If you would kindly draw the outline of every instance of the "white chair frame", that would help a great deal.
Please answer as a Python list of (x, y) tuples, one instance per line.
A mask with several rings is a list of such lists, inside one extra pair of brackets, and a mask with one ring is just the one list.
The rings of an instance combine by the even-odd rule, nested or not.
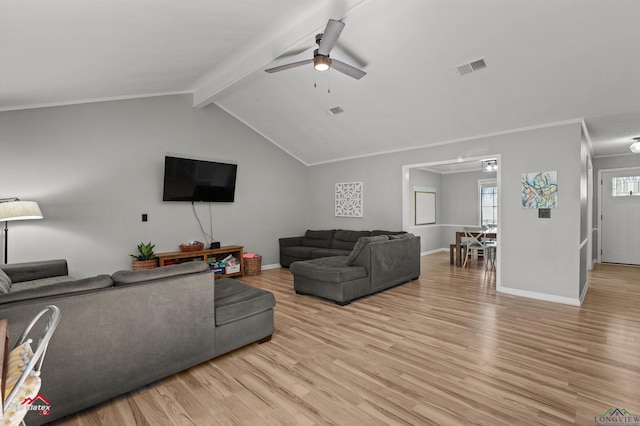
[(13, 401), (20, 390), (20, 388), (32, 371), (40, 372), (49, 342), (59, 323), (61, 314), (59, 308), (54, 305), (48, 305), (45, 309), (39, 312), (32, 320), (26, 328), (16, 343), (14, 349), (22, 344), (26, 341), (29, 334), (34, 326), (40, 318), (47, 314), (43, 335), (39, 340), (33, 356), (27, 365), (10, 393), (4, 402), (4, 410), (6, 411), (17, 401)]
[(462, 265), (465, 269), (469, 259), (474, 252), (478, 255), (481, 253), (486, 258), (486, 229), (482, 228), (473, 229), (471, 228), (464, 228), (465, 237), (466, 243), (466, 253), (464, 261)]

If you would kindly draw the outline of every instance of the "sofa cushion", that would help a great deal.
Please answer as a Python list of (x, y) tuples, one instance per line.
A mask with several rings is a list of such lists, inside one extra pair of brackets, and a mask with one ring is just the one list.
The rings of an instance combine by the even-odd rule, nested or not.
[(26, 281), (17, 282), (12, 285), (12, 291), (20, 291), (36, 289), (38, 288), (51, 286), (59, 283), (75, 281), (75, 279), (71, 276), (66, 275), (62, 276), (58, 276)]
[(112, 276), (112, 278), (116, 286), (136, 283), (174, 276), (187, 274), (198, 273), (210, 270), (209, 265), (203, 261), (191, 261), (175, 265), (167, 266), (144, 270), (129, 271), (125, 270), (115, 272)]
[(362, 266), (349, 266), (347, 263), (348, 256), (335, 256), (333, 257), (327, 257), (310, 260), (295, 262), (290, 265), (290, 270), (294, 275), (298, 275), (315, 280), (327, 282), (338, 283), (350, 281), (366, 277), (367, 273), (366, 269)]
[(335, 249), (331, 248), (327, 249), (321, 248), (317, 248), (311, 252), (309, 259), (313, 259), (325, 257), (348, 256), (351, 252), (351, 250)]
[(388, 237), (390, 240), (401, 239), (407, 239), (414, 238), (414, 235), (410, 233), (404, 233), (400, 234), (392, 234), (388, 235)]
[(68, 269), (66, 260), (62, 259), (55, 260), (50, 260), (19, 263), (7, 264), (2, 266), (3, 271), (11, 278), (12, 283), (34, 280), (51, 277), (68, 275)]
[(304, 246), (311, 247), (330, 248), (333, 239), (335, 234), (335, 230), (320, 230), (322, 231), (307, 230), (303, 239), (302, 244)]
[[(99, 276), (76, 280), (68, 276), (68, 281), (59, 282), (47, 279), (13, 283), (10, 293), (6, 294), (0, 294), (0, 304), (12, 302), (65, 294), (98, 289), (105, 288), (113, 286), (113, 281), (109, 275), (97, 275)], [(45, 285), (47, 281), (49, 285)]]
[(11, 280), (7, 274), (1, 269), (0, 270), (0, 293), (4, 293), (5, 294), (9, 292), (11, 287)]
[(271, 309), (275, 306), (275, 299), (274, 294), (266, 290), (256, 288), (237, 280), (229, 278), (216, 279), (214, 290), (215, 298), (215, 321), (218, 326), (239, 320), (265, 311)]
[(372, 230), (370, 234), (371, 236), (388, 235), (395, 235), (404, 234), (407, 232), (403, 231), (396, 231), (376, 230)]
[(372, 242), (386, 241), (390, 238), (386, 235), (379, 235), (377, 236), (361, 237), (357, 242), (354, 248), (348, 257), (347, 262), (349, 266), (353, 265), (356, 259), (360, 253), (368, 244)]
[(359, 238), (371, 235), (370, 231), (354, 231), (344, 230), (338, 229), (335, 233), (331, 246), (331, 248), (335, 249), (352, 250)]
[(311, 254), (314, 250), (318, 250), (318, 248), (309, 246), (308, 247), (304, 246), (292, 246), (288, 247), (282, 247), (281, 252), (285, 255), (300, 258), (307, 259), (311, 258)]

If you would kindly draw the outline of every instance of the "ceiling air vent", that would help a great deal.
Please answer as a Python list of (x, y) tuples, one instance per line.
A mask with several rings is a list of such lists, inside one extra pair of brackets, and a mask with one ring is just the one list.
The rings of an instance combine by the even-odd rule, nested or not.
[(480, 60), (473, 61), (473, 62), (461, 65), (457, 67), (456, 67), (458, 72), (460, 76), (476, 71), (483, 69), (487, 67), (486, 63), (484, 59), (480, 59)]
[(344, 112), (343, 108), (338, 106), (330, 109), (326, 112), (330, 115), (336, 115)]

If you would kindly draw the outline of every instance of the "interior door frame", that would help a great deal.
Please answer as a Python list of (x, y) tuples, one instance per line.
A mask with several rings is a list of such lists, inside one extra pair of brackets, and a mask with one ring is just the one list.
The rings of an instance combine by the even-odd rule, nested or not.
[(602, 202), (603, 196), (602, 192), (603, 188), (603, 173), (620, 172), (627, 172), (636, 171), (640, 174), (640, 166), (628, 166), (630, 167), (625, 167), (605, 169), (598, 169), (598, 186), (597, 198), (598, 202), (597, 217), (597, 222), (598, 226), (597, 231), (598, 238), (597, 239), (597, 262), (602, 263)]
[[(499, 248), (501, 247), (502, 229), (502, 203), (501, 198), (502, 190), (501, 185), (502, 179), (501, 174), (503, 169), (502, 154), (488, 154), (481, 156), (474, 156), (452, 159), (401, 165), (401, 171), (402, 175), (401, 179), (402, 189), (403, 230), (407, 231), (412, 227), (411, 223), (405, 221), (406, 216), (404, 211), (413, 192), (409, 185), (409, 170), (413, 168), (419, 168), (454, 163), (480, 161), (487, 158), (494, 158), (498, 160), (499, 167), (496, 173), (496, 180), (498, 195), (498, 209), (497, 213), (498, 219), (497, 236), (496, 240)], [(495, 268), (496, 286), (496, 291), (502, 292), (501, 279), (502, 274), (501, 269), (502, 264), (501, 257), (502, 249), (498, 249), (496, 255), (496, 264)], [(432, 225), (421, 225), (424, 226), (434, 226)]]

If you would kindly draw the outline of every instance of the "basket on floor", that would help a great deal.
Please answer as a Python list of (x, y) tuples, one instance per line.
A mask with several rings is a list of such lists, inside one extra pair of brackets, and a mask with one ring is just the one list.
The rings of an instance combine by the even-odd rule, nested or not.
[(246, 276), (259, 275), (261, 272), (261, 256), (257, 255), (254, 257), (244, 258), (244, 269), (245, 267), (244, 275)]

